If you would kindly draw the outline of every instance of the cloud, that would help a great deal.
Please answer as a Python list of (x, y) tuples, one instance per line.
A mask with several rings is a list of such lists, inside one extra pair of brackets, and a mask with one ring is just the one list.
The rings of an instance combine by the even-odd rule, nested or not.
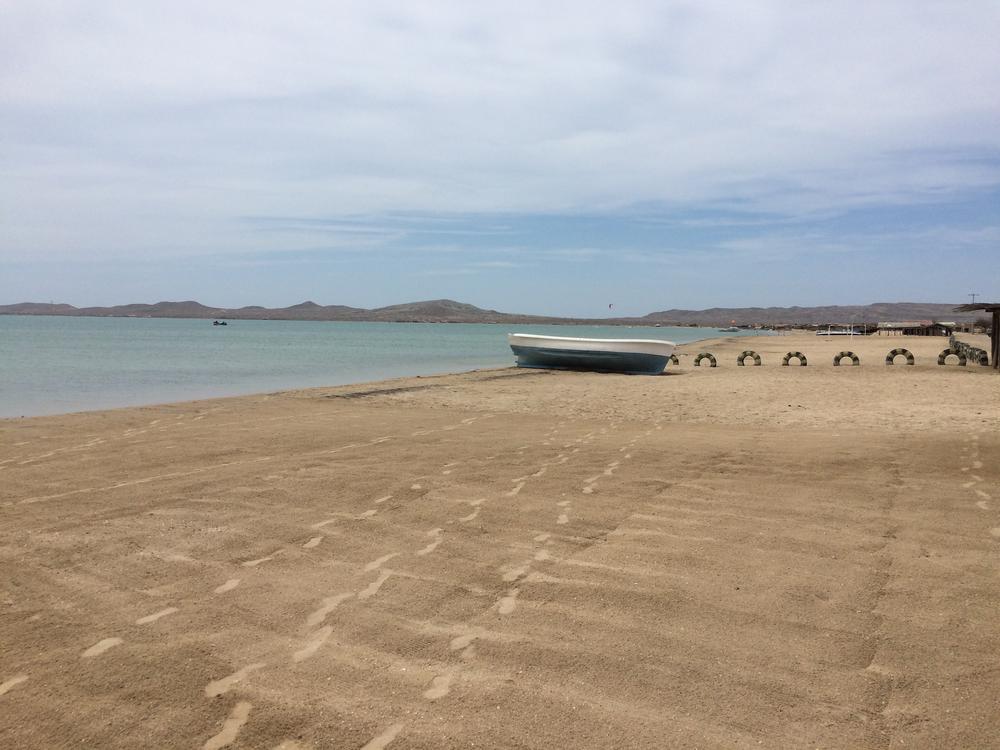
[[(316, 0), (175, 2), (152, 6), (119, 0), (100, 3), (17, 0), (7, 5), (0, 37), (1, 202), (6, 207), (0, 257), (138, 254), (163, 256), (300, 248), (303, 235), (335, 237), (345, 247), (369, 234), (388, 245), (421, 233), (466, 235), (507, 231), (489, 226), (488, 217), (515, 214), (612, 214), (640, 205), (679, 211), (725, 208), (757, 220), (786, 222), (877, 206), (953, 200), (1000, 185), (1000, 98), (988, 94), (1000, 89), (1000, 6), (988, 0), (952, 5), (911, 0), (802, 4), (783, 0), (674, 2), (476, 3), (329, 3)], [(480, 226), (448, 217), (478, 217)]]

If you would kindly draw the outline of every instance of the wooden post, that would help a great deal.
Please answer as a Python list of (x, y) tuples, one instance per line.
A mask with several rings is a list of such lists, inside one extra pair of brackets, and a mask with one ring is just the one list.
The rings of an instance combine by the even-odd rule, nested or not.
[(1000, 309), (994, 309), (992, 312), (992, 323), (991, 332), (992, 364), (995, 369), (1000, 369)]

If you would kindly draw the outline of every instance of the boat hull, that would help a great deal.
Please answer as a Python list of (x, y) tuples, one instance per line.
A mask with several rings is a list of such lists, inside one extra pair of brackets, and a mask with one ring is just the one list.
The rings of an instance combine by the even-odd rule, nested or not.
[(673, 351), (674, 343), (665, 341), (594, 339), (577, 339), (565, 337), (550, 337), (521, 334), (510, 334), (508, 338), (511, 348), (517, 359), (517, 367), (568, 370), (579, 370), (636, 374), (658, 374), (663, 371)]

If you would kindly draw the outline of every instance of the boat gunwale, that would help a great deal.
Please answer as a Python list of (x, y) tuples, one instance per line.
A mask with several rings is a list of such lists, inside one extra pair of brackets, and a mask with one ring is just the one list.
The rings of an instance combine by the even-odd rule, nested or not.
[(508, 338), (513, 337), (542, 340), (593, 343), (626, 344), (644, 344), (667, 345), (675, 348), (678, 345), (672, 341), (664, 339), (639, 339), (629, 338), (621, 339), (599, 338), (590, 338), (555, 336), (540, 334), (512, 333), (508, 333)]

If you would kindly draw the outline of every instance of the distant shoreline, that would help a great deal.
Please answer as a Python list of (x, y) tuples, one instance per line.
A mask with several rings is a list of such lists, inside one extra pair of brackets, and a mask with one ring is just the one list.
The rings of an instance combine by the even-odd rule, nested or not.
[(407, 303), (370, 309), (338, 305), (322, 305), (309, 301), (282, 308), (269, 308), (251, 305), (238, 308), (211, 307), (192, 300), (82, 308), (62, 303), (39, 303), (27, 302), (0, 306), (0, 315), (248, 320), (291, 320), (335, 322), (445, 323), (638, 326), (723, 327), (734, 325), (745, 327), (782, 327), (873, 324), (884, 321), (915, 320), (970, 321), (975, 319), (976, 313), (957, 313), (953, 304), (899, 302), (849, 306), (713, 308), (702, 310), (673, 309), (654, 312), (641, 316), (594, 318), (550, 316), (500, 312), (446, 299)]
[(509, 319), (499, 320), (461, 320), (354, 318), (339, 319), (264, 317), (238, 317), (221, 315), (213, 316), (157, 315), (35, 313), (7, 312), (0, 310), (0, 316), (13, 317), (84, 318), (102, 318), (156, 320), (189, 320), (253, 322), (371, 323), (394, 324), (488, 325), (542, 325), (565, 326), (603, 326), (656, 328), (660, 327), (699, 328), (713, 329), (719, 327), (707, 324), (685, 323), (677, 324), (658, 321), (654, 322), (637, 318), (606, 319), (544, 318), (513, 316)]

